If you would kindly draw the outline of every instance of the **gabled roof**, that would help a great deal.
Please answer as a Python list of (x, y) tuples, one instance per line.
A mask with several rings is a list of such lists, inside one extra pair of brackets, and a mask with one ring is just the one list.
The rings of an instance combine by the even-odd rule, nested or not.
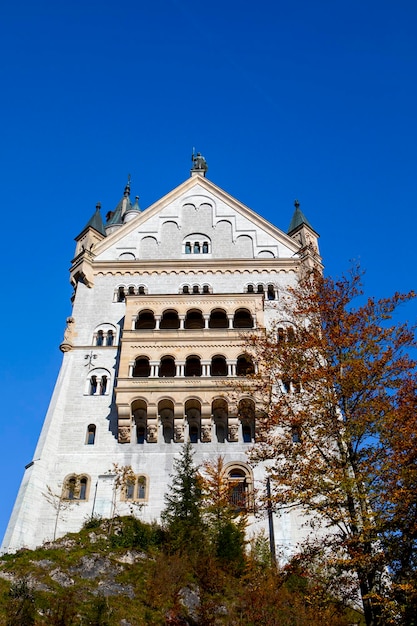
[(207, 192), (213, 195), (254, 224), (258, 228), (263, 230), (272, 236), (278, 239), (295, 254), (299, 251), (300, 247), (299, 243), (248, 207), (216, 185), (204, 176), (198, 175), (189, 178), (135, 217), (110, 234), (96, 246), (96, 255), (100, 254), (116, 243), (119, 239), (129, 234), (134, 232), (149, 219), (155, 216), (170, 204), (175, 202), (180, 196), (191, 194), (194, 192), (201, 193)]

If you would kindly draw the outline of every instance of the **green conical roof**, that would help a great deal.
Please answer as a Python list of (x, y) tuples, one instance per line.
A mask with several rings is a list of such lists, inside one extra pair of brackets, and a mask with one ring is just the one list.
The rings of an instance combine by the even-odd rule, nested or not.
[(100, 210), (101, 206), (99, 202), (96, 206), (96, 211), (90, 219), (83, 230), (83, 231), (90, 227), (94, 228), (98, 232), (103, 235), (106, 236), (104, 225), (101, 215)]
[(297, 199), (294, 203), (295, 209), (291, 222), (288, 229), (288, 235), (299, 227), (303, 225), (307, 225), (309, 227), (313, 230), (313, 228), (301, 210), (299, 203)]
[(122, 216), (122, 212), (125, 200), (126, 198), (127, 202), (125, 204), (125, 212), (132, 209), (132, 205), (130, 199), (130, 174), (125, 188), (123, 196), (117, 205), (114, 211), (108, 213), (106, 217), (106, 226), (115, 225), (121, 225), (123, 222)]

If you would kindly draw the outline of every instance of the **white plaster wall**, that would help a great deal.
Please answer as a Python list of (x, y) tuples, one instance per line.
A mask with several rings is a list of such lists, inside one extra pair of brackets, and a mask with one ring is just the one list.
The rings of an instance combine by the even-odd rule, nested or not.
[[(104, 514), (111, 510), (112, 478), (113, 464), (130, 465), (135, 473), (147, 475), (149, 482), (149, 500), (137, 513), (145, 522), (159, 519), (175, 458), (180, 452), (181, 444), (164, 444), (161, 431), (157, 443), (136, 443), (118, 444), (117, 439), (117, 413), (112, 392), (118, 364), (118, 344), (124, 321), (125, 303), (114, 302), (114, 294), (119, 286), (144, 285), (149, 294), (179, 294), (183, 284), (209, 284), (214, 294), (241, 294), (247, 292), (247, 284), (276, 284), (279, 293), (296, 280), (295, 270), (281, 267), (275, 258), (253, 268), (250, 262), (232, 268), (227, 265), (227, 259), (244, 259), (248, 248), (235, 243), (237, 237), (243, 234), (252, 238), (254, 255), (268, 246), (278, 256), (292, 256), (294, 252), (286, 248), (279, 236), (275, 237), (254, 225), (251, 221), (220, 199), (202, 191), (180, 198), (140, 225), (140, 233), (133, 231), (124, 237), (120, 230), (120, 239), (98, 257), (98, 261), (118, 259), (122, 252), (131, 251), (140, 258), (142, 237), (152, 235), (156, 241), (148, 245), (148, 259), (167, 259), (165, 270), (148, 267), (139, 272), (134, 267), (121, 271), (116, 260), (112, 267), (95, 276), (93, 288), (78, 283), (72, 314), (74, 321), (71, 341), (74, 348), (64, 354), (61, 368), (32, 464), (26, 471), (4, 541), (3, 549), (14, 550), (23, 546), (33, 547), (52, 538), (57, 513), (45, 496), (48, 488), (59, 497), (65, 477), (71, 474), (86, 475), (91, 480), (88, 500), (72, 505), (58, 517), (57, 536), (69, 531), (76, 531), (93, 512)], [(248, 444), (233, 442), (195, 444), (195, 463), (223, 455), (226, 462), (247, 462)], [(212, 254), (199, 256), (199, 261), (218, 259), (216, 268), (191, 268), (188, 263), (195, 255), (182, 255), (182, 242), (191, 233), (206, 233), (212, 243)], [(303, 532), (295, 516), (276, 518), (276, 541), (288, 551), (302, 538)], [(107, 370), (111, 377), (106, 395), (93, 397), (86, 392), (86, 379), (92, 368)], [(93, 333), (100, 324), (113, 324), (117, 329), (114, 346), (93, 346)], [(269, 324), (280, 312), (280, 299), (265, 303), (265, 323)], [(96, 424), (96, 436), (94, 446), (85, 444), (88, 424)], [(263, 488), (262, 466), (254, 468), (255, 488)], [(129, 506), (117, 499), (117, 513), (129, 513)], [(169, 259), (184, 259), (181, 267), (171, 268)], [(254, 528), (266, 528), (266, 518), (261, 518), (254, 523)], [(127, 320), (127, 328), (131, 328), (131, 320)]]

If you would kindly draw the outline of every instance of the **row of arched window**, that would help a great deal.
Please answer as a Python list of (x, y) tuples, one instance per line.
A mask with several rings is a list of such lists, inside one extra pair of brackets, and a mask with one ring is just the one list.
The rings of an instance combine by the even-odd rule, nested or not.
[(274, 300), (278, 298), (278, 294), (276, 286), (273, 284), (268, 284), (266, 285), (262, 283), (258, 283), (257, 285), (253, 284), (248, 284), (247, 289), (247, 293), (255, 293), (262, 294), (266, 295), (267, 300)]
[[(87, 501), (89, 496), (91, 478), (86, 475), (77, 475), (73, 474), (65, 478), (62, 494), (63, 499), (71, 501)], [(120, 493), (120, 499), (124, 501), (147, 500), (149, 482), (146, 476), (142, 475), (137, 475), (134, 480), (129, 480), (122, 487)]]
[[(278, 299), (278, 289), (274, 284), (270, 283), (269, 284), (261, 283), (255, 284), (249, 283), (244, 290), (244, 293), (256, 293), (265, 295), (267, 300), (274, 300)], [(124, 302), (127, 295), (148, 295), (148, 288), (144, 285), (136, 285), (124, 286), (125, 285), (117, 287), (114, 296), (114, 302)], [(213, 289), (211, 285), (207, 284), (182, 284), (179, 289), (179, 293), (188, 294), (206, 294), (213, 293)]]
[(117, 302), (124, 302), (127, 295), (146, 295), (148, 292), (147, 288), (143, 285), (136, 286), (132, 285), (128, 286), (119, 286), (115, 292), (114, 301)]
[(126, 436), (125, 442), (141, 444), (163, 442), (168, 444), (189, 441), (193, 444), (216, 442), (220, 443), (231, 442), (252, 443), (255, 439), (255, 421), (256, 413), (254, 400), (246, 398), (241, 400), (237, 406), (230, 410), (227, 401), (221, 397), (212, 401), (210, 413), (203, 413), (201, 401), (195, 398), (186, 401), (180, 414), (171, 399), (160, 400), (157, 407), (157, 415), (149, 414), (146, 400), (135, 400), (131, 406), (132, 420), (130, 436)]
[(184, 242), (184, 246), (183, 250), (185, 254), (207, 254), (211, 252), (211, 242), (207, 239), (199, 239), (193, 238), (195, 239), (190, 239)]
[(114, 333), (111, 329), (106, 332), (102, 330), (98, 330), (96, 334), (96, 336), (95, 345), (100, 346), (112, 346), (114, 343)]
[[(205, 315), (198, 309), (189, 310), (186, 315), (179, 315), (175, 309), (169, 309), (163, 312), (161, 316), (154, 315), (153, 311), (146, 309), (139, 312), (134, 323), (134, 328), (139, 330), (150, 329), (184, 329), (207, 328), (211, 329), (226, 328), (252, 328), (254, 324), (252, 316), (247, 309), (239, 309), (234, 313), (227, 314), (225, 310), (218, 308)], [(93, 339), (93, 345), (100, 346), (111, 346), (115, 345), (116, 330), (108, 324), (104, 328), (100, 328), (94, 332)], [(292, 326), (281, 327), (280, 325), (276, 330), (278, 342), (294, 343), (295, 339), (295, 332)]]
[[(253, 479), (251, 470), (245, 463), (228, 463), (224, 470), (224, 473), (230, 487), (229, 494), (230, 503), (240, 510), (248, 510), (253, 508)], [(119, 491), (119, 497), (121, 501), (130, 502), (146, 502), (149, 498), (149, 479), (146, 475), (141, 474), (131, 476), (121, 487)], [(91, 480), (88, 475), (79, 475), (73, 474), (65, 477), (62, 493), (63, 500), (83, 502), (89, 499), (90, 486)]]
[(168, 329), (176, 330), (189, 329), (249, 329), (254, 328), (254, 319), (250, 311), (245, 308), (240, 308), (233, 312), (228, 313), (223, 309), (217, 308), (204, 315), (200, 309), (190, 309), (184, 314), (180, 314), (174, 309), (167, 309), (160, 315), (155, 315), (152, 310), (146, 309), (139, 311), (134, 321), (133, 329), (139, 330)]
[(242, 354), (236, 359), (227, 359), (222, 355), (214, 355), (209, 362), (202, 362), (200, 356), (196, 355), (188, 355), (184, 361), (176, 361), (175, 357), (170, 355), (166, 355), (161, 358), (159, 362), (151, 362), (147, 356), (138, 356), (130, 366), (129, 377), (139, 378), (156, 377), (208, 377), (247, 376), (253, 374), (255, 370), (251, 357), (246, 354)]
[(284, 328), (280, 326), (277, 329), (277, 341), (280, 342), (294, 343), (295, 339), (295, 332), (293, 327), (292, 326), (288, 326)]

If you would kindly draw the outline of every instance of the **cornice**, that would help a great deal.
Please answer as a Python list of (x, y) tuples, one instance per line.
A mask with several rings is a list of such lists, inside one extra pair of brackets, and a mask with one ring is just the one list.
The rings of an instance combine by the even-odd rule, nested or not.
[[(243, 347), (245, 344), (244, 339), (238, 340), (236, 342), (232, 343), (225, 338), (224, 342), (214, 341), (209, 343), (191, 342), (187, 341), (181, 342), (181, 349), (187, 348), (197, 350), (217, 348), (216, 347), (223, 349), (226, 347), (231, 348)], [(176, 346), (178, 347), (179, 342), (174, 340), (170, 343), (166, 341), (164, 343), (156, 342), (149, 344), (141, 343), (129, 344), (129, 350), (151, 350), (157, 347), (159, 351), (164, 349), (171, 350)]]
[(185, 294), (181, 293), (177, 294), (150, 294), (140, 295), (134, 294), (125, 296), (126, 302), (130, 304), (143, 306), (147, 303), (162, 303), (164, 306), (169, 305), (181, 305), (185, 307), (190, 306), (194, 307), (197, 305), (209, 307), (208, 312), (215, 306), (228, 306), (235, 307), (237, 303), (241, 306), (245, 304), (252, 307), (262, 306), (263, 294), (255, 293), (251, 294), (243, 293), (230, 294), (230, 292), (223, 295), (218, 293), (214, 294)]
[(118, 260), (96, 261), (92, 263), (93, 271), (95, 276), (106, 275), (120, 276), (173, 275), (193, 275), (202, 274), (206, 276), (212, 274), (245, 274), (250, 275), (263, 273), (274, 274), (293, 272), (298, 272), (300, 265), (300, 259), (296, 258), (290, 259), (286, 258), (268, 259), (264, 258), (246, 259), (226, 259), (208, 259), (204, 262), (191, 260), (186, 262), (182, 260), (150, 260), (122, 261)]

